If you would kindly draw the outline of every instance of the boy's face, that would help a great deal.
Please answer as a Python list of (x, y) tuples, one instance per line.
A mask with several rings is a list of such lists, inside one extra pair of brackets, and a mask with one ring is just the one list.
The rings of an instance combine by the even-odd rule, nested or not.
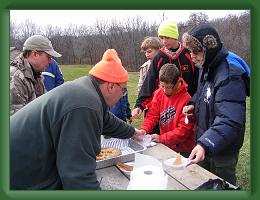
[(175, 85), (163, 82), (160, 81), (159, 86), (167, 96), (170, 96), (174, 93), (175, 89)]
[(178, 48), (178, 40), (164, 36), (160, 36), (161, 39), (164, 47), (166, 47), (167, 49), (174, 48), (172, 49)]
[(159, 50), (160, 49), (156, 49), (150, 48), (145, 51), (145, 55), (148, 60), (152, 60), (157, 54)]

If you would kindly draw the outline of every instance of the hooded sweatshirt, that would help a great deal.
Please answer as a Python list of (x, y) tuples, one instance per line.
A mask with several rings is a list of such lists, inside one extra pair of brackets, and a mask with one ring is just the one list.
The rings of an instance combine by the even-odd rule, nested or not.
[(187, 124), (184, 123), (185, 116), (182, 112), (183, 107), (187, 104), (191, 97), (187, 91), (188, 86), (180, 77), (181, 85), (171, 96), (167, 96), (162, 89), (158, 89), (155, 94), (152, 100), (150, 109), (148, 111), (141, 128), (147, 131), (147, 133), (151, 132), (156, 124), (159, 122), (160, 132), (160, 142), (166, 145), (175, 151), (180, 152), (190, 152), (193, 148), (195, 144), (195, 138), (194, 127), (195, 121), (193, 116), (189, 116), (189, 123)]

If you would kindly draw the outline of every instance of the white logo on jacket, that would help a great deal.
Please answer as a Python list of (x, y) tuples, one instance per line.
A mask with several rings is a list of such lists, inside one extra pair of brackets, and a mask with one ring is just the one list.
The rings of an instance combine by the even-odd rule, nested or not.
[(207, 88), (206, 94), (204, 100), (204, 102), (209, 103), (209, 102), (211, 95), (211, 90), (209, 86)]
[(214, 147), (215, 147), (215, 143), (210, 140), (209, 138), (205, 138), (205, 140), (209, 142), (209, 144), (210, 144)]

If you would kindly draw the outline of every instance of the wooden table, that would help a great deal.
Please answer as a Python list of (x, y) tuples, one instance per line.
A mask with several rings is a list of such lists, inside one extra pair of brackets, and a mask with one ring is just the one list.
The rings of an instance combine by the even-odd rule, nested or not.
[[(207, 181), (211, 178), (213, 179), (218, 178), (217, 176), (208, 171), (196, 164), (194, 164), (187, 167), (186, 169), (182, 170), (168, 169), (164, 169), (166, 174), (168, 175), (168, 181), (167, 190), (193, 190), (203, 183)], [(129, 183), (129, 177), (123, 173), (115, 166), (105, 168), (96, 170), (98, 180), (101, 184), (101, 188), (104, 190), (126, 190)], [(145, 150), (143, 154), (152, 156), (157, 159), (162, 163), (166, 160), (175, 156), (177, 152), (175, 152), (166, 146), (162, 144), (157, 144), (156, 146), (150, 147)]]

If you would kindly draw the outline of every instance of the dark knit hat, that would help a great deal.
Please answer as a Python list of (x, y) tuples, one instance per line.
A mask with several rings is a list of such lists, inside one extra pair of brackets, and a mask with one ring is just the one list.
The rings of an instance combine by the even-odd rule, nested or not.
[(205, 60), (204, 64), (206, 65), (210, 63), (216, 55), (220, 49), (221, 49), (222, 45), (218, 32), (211, 26), (207, 24), (200, 24), (202, 25), (197, 25), (195, 26), (189, 31), (183, 35), (183, 42), (186, 47), (195, 53), (198, 52), (202, 52), (204, 49), (206, 53)]

